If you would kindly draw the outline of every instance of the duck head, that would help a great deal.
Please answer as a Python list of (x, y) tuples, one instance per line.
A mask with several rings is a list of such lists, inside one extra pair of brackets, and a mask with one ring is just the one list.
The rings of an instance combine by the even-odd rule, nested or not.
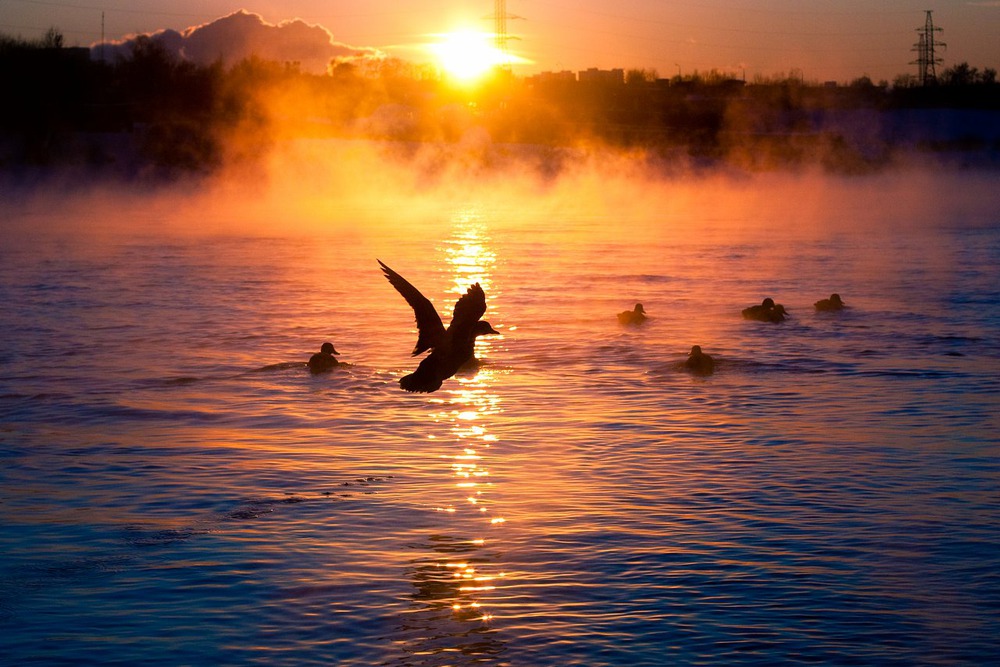
[(488, 321), (480, 320), (475, 325), (473, 329), (473, 337), (477, 337), (481, 335), (499, 335), (500, 332), (496, 331), (490, 324)]

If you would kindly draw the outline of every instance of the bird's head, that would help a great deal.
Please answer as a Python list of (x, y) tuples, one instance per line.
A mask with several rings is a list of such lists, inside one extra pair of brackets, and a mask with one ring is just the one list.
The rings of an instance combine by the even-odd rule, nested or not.
[(473, 336), (476, 337), (482, 335), (499, 335), (500, 332), (496, 331), (490, 324), (488, 321), (480, 320), (476, 324), (473, 329)]

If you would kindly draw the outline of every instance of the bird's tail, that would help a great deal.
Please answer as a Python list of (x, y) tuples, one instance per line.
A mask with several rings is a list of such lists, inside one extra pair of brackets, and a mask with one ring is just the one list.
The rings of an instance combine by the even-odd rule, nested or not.
[(442, 385), (442, 380), (437, 374), (427, 369), (424, 364), (420, 364), (414, 372), (401, 378), (399, 384), (402, 389), (409, 392), (430, 393), (439, 389)]

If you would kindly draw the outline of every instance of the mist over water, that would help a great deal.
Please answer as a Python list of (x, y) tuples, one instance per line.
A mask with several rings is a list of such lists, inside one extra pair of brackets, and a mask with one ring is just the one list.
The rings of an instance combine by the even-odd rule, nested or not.
[[(993, 173), (902, 168), (860, 178), (784, 172), (747, 174), (587, 149), (557, 152), (489, 145), (472, 135), (453, 148), (344, 141), (295, 141), (254, 169), (228, 170), (211, 180), (147, 189), (69, 182), (32, 190), (5, 185), (0, 272), (4, 338), (0, 361), (0, 657), (14, 664), (660, 665), (665, 664), (985, 664), (994, 660), (1000, 615), (1000, 410), (1000, 201)], [(502, 334), (479, 339), (480, 369), (461, 373), (432, 395), (406, 395), (396, 382), (415, 367), (413, 311), (380, 275), (378, 257), (430, 297), (447, 323), (456, 298), (474, 281), (486, 290), (489, 320)], [(792, 315), (782, 325), (745, 321), (739, 311), (767, 296), (785, 305)], [(329, 339), (346, 365), (313, 377), (302, 364)], [(715, 374), (695, 377), (680, 367), (694, 343), (716, 358)], [(621, 327), (614, 316), (640, 301), (651, 318), (642, 328)], [(836, 291), (851, 308), (840, 313), (815, 313), (811, 304)]]
[(953, 213), (962, 223), (992, 224), (996, 207), (994, 171), (948, 169), (934, 158), (919, 158), (864, 176), (835, 176), (824, 172), (818, 163), (797, 170), (747, 171), (687, 157), (630, 152), (584, 144), (575, 148), (496, 144), (473, 127), (460, 141), (450, 144), (328, 139), (291, 139), (272, 146), (251, 162), (238, 161), (213, 173), (176, 182), (95, 180), (75, 171), (45, 173), (18, 185), (9, 176), (0, 184), (10, 215), (4, 225), (8, 229), (77, 231), (86, 239), (104, 232), (150, 233), (322, 235), (333, 231), (367, 235), (402, 227), (448, 224), (447, 211), (465, 206), (496, 212), (494, 225), (551, 230), (562, 214), (574, 225), (581, 219), (595, 221), (612, 236), (623, 228), (689, 236), (715, 230), (728, 235), (765, 233), (787, 238), (804, 233), (878, 232), (890, 214), (893, 228), (939, 225), (941, 212)]

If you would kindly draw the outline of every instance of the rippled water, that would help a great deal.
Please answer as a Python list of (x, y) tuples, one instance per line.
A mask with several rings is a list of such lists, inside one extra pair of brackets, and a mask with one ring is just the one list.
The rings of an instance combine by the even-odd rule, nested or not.
[[(961, 210), (934, 210), (929, 225), (888, 210), (857, 226), (851, 219), (880, 204), (877, 200), (845, 202), (800, 225), (795, 201), (765, 224), (725, 209), (667, 208), (638, 216), (553, 209), (544, 214), (468, 201), (440, 203), (417, 227), (338, 225), (336, 233), (295, 233), (295, 220), (280, 221), (269, 234), (176, 233), (152, 211), (128, 230), (93, 235), (85, 209), (18, 208), (19, 228), (0, 249), (3, 344), (0, 354), (0, 660), (6, 664), (525, 665), (810, 664), (997, 664), (1000, 619), (1000, 217), (971, 219)], [(448, 381), (436, 395), (407, 395), (395, 383), (415, 365), (412, 311), (378, 272), (376, 256), (410, 279), (448, 316), (457, 294), (476, 280), (487, 290), (488, 318), (503, 336), (480, 339), (481, 367)], [(781, 326), (743, 321), (738, 311), (771, 295), (793, 313)], [(329, 339), (349, 364), (313, 377), (301, 363)], [(678, 368), (693, 343), (718, 359), (715, 375), (695, 378)], [(640, 300), (651, 316), (644, 328), (622, 329), (614, 317)], [(815, 314), (810, 304), (836, 290), (852, 308), (842, 314)], [(77, 218), (77, 233), (45, 233), (53, 220)]]

